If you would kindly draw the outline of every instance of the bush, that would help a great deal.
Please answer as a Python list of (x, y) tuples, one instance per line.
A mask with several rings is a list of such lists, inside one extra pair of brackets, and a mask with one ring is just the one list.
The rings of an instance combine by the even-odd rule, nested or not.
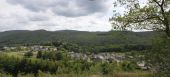
[(29, 57), (33, 56), (33, 52), (31, 51), (27, 52), (23, 55), (26, 57), (31, 58)]
[(159, 77), (170, 77), (170, 39), (158, 38), (160, 39), (156, 39), (153, 43), (153, 48), (144, 54), (147, 56), (145, 58), (147, 62), (147, 65), (152, 68), (150, 69), (156, 73), (155, 75)]
[(127, 71), (127, 72), (131, 71), (135, 71), (135, 70), (137, 67), (136, 63), (130, 62), (124, 62), (123, 61), (122, 66), (123, 71)]
[(0, 73), (0, 77), (13, 77), (11, 75), (3, 73)]

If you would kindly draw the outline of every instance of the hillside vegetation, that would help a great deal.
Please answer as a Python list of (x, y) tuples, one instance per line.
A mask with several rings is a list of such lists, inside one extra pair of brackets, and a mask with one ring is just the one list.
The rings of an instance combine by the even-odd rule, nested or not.
[(125, 31), (95, 32), (73, 31), (56, 31), (52, 32), (43, 30), (39, 30), (35, 31), (8, 31), (0, 33), (0, 43), (1, 47), (0, 52), (0, 71), (1, 69), (0, 76), (3, 77), (59, 77), (114, 77), (112, 76), (119, 77), (149, 77), (153, 74), (147, 69), (143, 69), (138, 65), (137, 61), (130, 60), (128, 54), (134, 51), (136, 56), (137, 51), (143, 51), (148, 49), (151, 45), (152, 39), (157, 36), (158, 32), (133, 32)]
[(82, 46), (87, 46), (85, 45), (91, 46), (102, 45), (119, 44), (150, 44), (153, 37), (157, 35), (157, 32), (137, 32), (123, 31), (119, 31), (101, 32), (94, 32), (76, 31), (67, 30), (59, 31), (54, 31), (52, 32), (43, 30), (31, 31), (21, 30), (17, 30), (19, 31), (12, 31), (0, 32), (0, 45), (17, 44), (35, 44), (46, 43), (56, 41), (60, 41), (64, 42), (75, 43)]

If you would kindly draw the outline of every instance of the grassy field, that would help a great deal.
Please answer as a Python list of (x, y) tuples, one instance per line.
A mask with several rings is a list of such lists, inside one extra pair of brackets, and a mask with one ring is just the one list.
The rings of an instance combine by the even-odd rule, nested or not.
[[(2, 54), (7, 54), (9, 56), (15, 56), (23, 58), (25, 53), (27, 53), (23, 51), (19, 52), (15, 52), (9, 51), (11, 52), (0, 52)], [(32, 58), (36, 58), (37, 52), (33, 52), (33, 54)]]

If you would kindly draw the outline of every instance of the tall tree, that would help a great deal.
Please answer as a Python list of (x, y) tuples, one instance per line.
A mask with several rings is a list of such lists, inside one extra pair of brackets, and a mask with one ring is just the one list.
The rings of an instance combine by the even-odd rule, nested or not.
[[(139, 29), (156, 30), (160, 30), (165, 32), (168, 37), (170, 37), (170, 0), (121, 0), (115, 0), (114, 5), (116, 7), (124, 7), (125, 9), (124, 13), (122, 14), (121, 15), (118, 11), (114, 10), (114, 14), (111, 20), (113, 24), (113, 28), (115, 29), (124, 30), (131, 28), (129, 29)], [(142, 2), (142, 1), (143, 1), (143, 5)]]
[[(168, 38), (160, 39), (158, 39), (162, 41), (158, 42), (158, 40), (156, 40), (155, 45), (153, 42), (153, 47), (147, 52), (144, 54), (146, 59), (147, 64), (153, 69), (158, 77), (170, 77), (170, 73), (169, 75), (170, 69), (170, 65), (169, 67), (170, 61), (169, 57), (170, 58), (169, 54), (170, 48), (170, 9), (170, 0), (116, 0), (115, 1), (114, 3), (115, 7), (124, 7), (125, 9), (124, 13), (122, 14), (116, 11), (114, 11), (114, 14), (111, 20), (115, 29), (123, 30), (130, 29), (141, 29), (156, 30), (160, 30), (164, 32)], [(144, 4), (141, 4), (142, 2), (143, 1)]]

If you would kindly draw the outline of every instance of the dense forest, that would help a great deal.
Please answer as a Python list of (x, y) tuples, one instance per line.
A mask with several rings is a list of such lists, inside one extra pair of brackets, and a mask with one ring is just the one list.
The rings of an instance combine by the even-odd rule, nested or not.
[(1, 47), (4, 46), (30, 45), (51, 45), (57, 43), (63, 43), (65, 44), (65, 48), (71, 51), (80, 52), (115, 52), (120, 51), (118, 52), (124, 51), (122, 52), (126, 51), (137, 50), (135, 51), (144, 50), (151, 48), (151, 45), (153, 38), (157, 36), (159, 32), (137, 32), (123, 31), (119, 31), (101, 32), (94, 32), (76, 31), (56, 31), (52, 32), (43, 30), (38, 30), (36, 31), (11, 31), (1, 32), (0, 35), (0, 45)]
[(118, 31), (100, 32), (94, 32), (76, 31), (67, 30), (61, 31), (47, 31), (43, 30), (31, 31), (17, 30), (19, 31), (10, 31), (0, 32), (0, 45), (23, 44), (38, 44), (51, 42), (56, 41), (60, 41), (72, 43), (75, 43), (82, 46), (86, 46), (103, 45), (121, 44), (150, 44), (154, 36), (158, 35), (157, 32), (140, 32), (122, 31)]

